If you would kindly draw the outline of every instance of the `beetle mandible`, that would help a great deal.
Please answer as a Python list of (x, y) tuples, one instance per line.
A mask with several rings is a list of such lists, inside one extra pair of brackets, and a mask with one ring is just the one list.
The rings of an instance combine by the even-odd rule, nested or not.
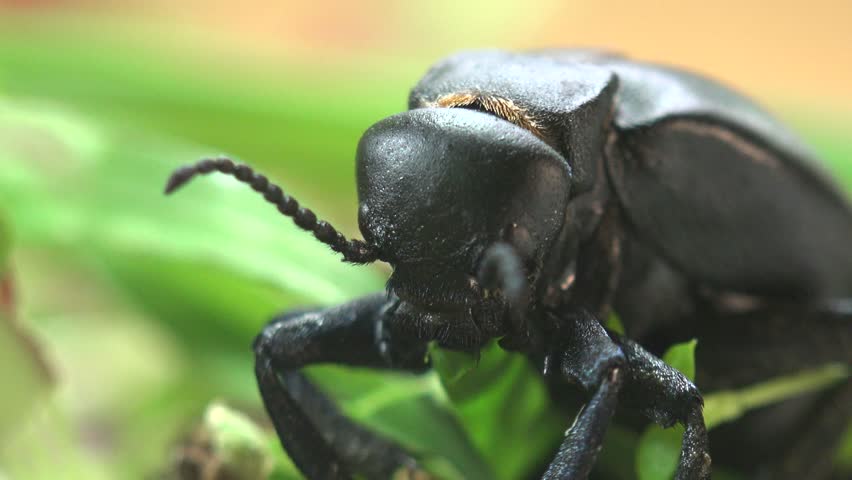
[[(707, 386), (730, 386), (828, 361), (852, 362), (849, 321), (852, 292), (852, 209), (809, 152), (784, 126), (740, 95), (708, 79), (684, 71), (589, 50), (548, 50), (524, 53), (479, 51), (456, 54), (434, 65), (410, 93), (409, 110), (380, 121), (367, 130), (357, 147), (358, 221), (364, 240), (348, 239), (263, 176), (226, 158), (207, 159), (175, 171), (166, 188), (168, 194), (198, 174), (220, 171), (247, 183), (303, 229), (356, 265), (384, 260), (393, 268), (386, 291), (331, 308), (285, 313), (271, 321), (255, 340), (256, 374), (262, 398), (284, 448), (305, 476), (312, 479), (388, 478), (401, 469), (419, 472), (415, 458), (398, 445), (346, 419), (299, 371), (305, 365), (326, 362), (423, 372), (429, 341), (449, 349), (475, 351), (496, 337), (503, 348), (528, 355), (549, 379), (579, 386), (588, 399), (542, 478), (579, 479), (588, 477), (618, 401), (666, 427), (679, 423), (685, 427), (676, 479), (706, 479), (712, 468), (700, 393), (692, 382), (651, 353), (678, 339), (699, 336), (698, 367), (706, 369)], [(752, 457), (779, 477), (825, 476), (825, 453), (804, 447), (837, 438), (850, 412), (850, 386), (832, 391), (834, 428), (778, 432), (779, 443)], [(606, 330), (601, 322), (613, 308), (627, 327), (625, 337)], [(793, 419), (826, 419), (818, 403)], [(761, 360), (767, 347), (784, 348), (786, 353)]]

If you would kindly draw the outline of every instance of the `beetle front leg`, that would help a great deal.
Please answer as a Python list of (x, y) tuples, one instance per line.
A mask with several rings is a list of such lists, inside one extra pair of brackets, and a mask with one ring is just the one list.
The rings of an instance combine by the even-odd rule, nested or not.
[[(669, 427), (679, 422), (685, 426), (678, 469), (675, 476), (676, 480), (703, 480), (709, 478), (710, 470), (707, 435), (702, 412), (702, 400), (697, 388), (682, 374), (628, 339), (613, 339), (593, 316), (585, 312), (581, 312), (560, 323), (558, 335), (558, 365), (561, 375), (594, 394), (569, 430), (556, 458), (545, 473), (544, 480), (584, 479), (588, 477), (601, 446), (604, 435), (615, 409), (620, 391), (625, 400), (660, 425)], [(554, 364), (552, 355), (546, 363)]]
[(346, 418), (328, 398), (308, 381), (298, 370), (310, 364), (333, 363), (380, 368), (389, 367), (422, 372), (427, 366), (425, 362), (426, 345), (419, 341), (407, 344), (387, 342), (381, 336), (381, 323), (390, 304), (384, 295), (373, 295), (340, 306), (322, 310), (283, 314), (268, 324), (255, 341), (256, 374), (262, 399), (284, 449), (307, 478), (342, 480), (351, 478), (354, 471), (373, 479), (388, 479), (398, 470), (416, 471), (416, 461), (393, 441), (378, 435)]
[(622, 338), (620, 342), (622, 350), (627, 358), (628, 366), (625, 381), (625, 398), (652, 420), (663, 427), (670, 427), (677, 423), (683, 424), (685, 428), (683, 436), (679, 463), (675, 476), (675, 480), (699, 480), (709, 478), (711, 461), (708, 451), (708, 440), (702, 412), (703, 401), (697, 387), (681, 373), (631, 340)]
[(563, 325), (558, 334), (557, 354), (549, 356), (545, 361), (558, 368), (560, 374), (593, 394), (591, 400), (585, 405), (568, 431), (556, 457), (545, 472), (543, 480), (570, 480), (587, 478), (593, 467), (603, 441), (604, 436), (616, 407), (618, 396), (623, 380), (623, 368), (626, 362), (625, 356), (594, 317), (586, 312), (580, 312)]

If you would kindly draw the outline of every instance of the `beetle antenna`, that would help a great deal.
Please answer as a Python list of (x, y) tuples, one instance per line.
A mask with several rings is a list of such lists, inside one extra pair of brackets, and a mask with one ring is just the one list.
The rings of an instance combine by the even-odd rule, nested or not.
[(521, 333), (525, 322), (524, 316), (526, 312), (529, 299), (529, 287), (522, 261), (513, 247), (503, 242), (497, 242), (487, 249), (481, 260), (477, 277), (480, 284), (485, 288), (500, 288), (511, 306), (513, 326)]
[(348, 239), (331, 225), (323, 220), (319, 220), (311, 210), (300, 206), (297, 200), (283, 192), (280, 187), (269, 181), (267, 177), (252, 170), (248, 165), (236, 164), (229, 158), (205, 158), (193, 165), (181, 167), (173, 172), (165, 186), (165, 193), (170, 194), (187, 183), (197, 175), (210, 173), (215, 171), (229, 175), (244, 183), (250, 185), (252, 189), (262, 194), (266, 200), (276, 206), (279, 212), (290, 217), (299, 228), (311, 232), (320, 241), (330, 246), (332, 250), (342, 254), (346, 262), (361, 264), (370, 263), (379, 259), (379, 252), (375, 246), (356, 239)]

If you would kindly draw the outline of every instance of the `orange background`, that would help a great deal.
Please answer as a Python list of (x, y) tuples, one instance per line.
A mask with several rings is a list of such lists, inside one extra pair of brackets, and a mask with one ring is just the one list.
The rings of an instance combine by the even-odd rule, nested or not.
[(425, 65), (457, 49), (489, 46), (516, 48), (570, 45), (598, 46), (646, 59), (685, 66), (712, 75), (760, 99), (852, 111), (852, 2), (832, 0), (792, 1), (737, 1), (691, 2), (664, 0), (636, 2), (617, 0), (603, 2), (546, 0), (535, 2), (508, 0), (461, 2), (450, 0), (423, 2), (372, 0), (357, 2), (318, 0), (312, 2), (256, 0), (238, 2), (219, 0), (92, 1), (0, 0), (0, 16), (13, 10), (115, 15), (130, 36), (139, 35), (147, 42), (175, 48), (172, 36), (181, 37), (180, 48), (196, 48), (226, 64), (243, 62), (246, 57), (276, 63), (300, 61), (330, 65), (366, 59), (389, 65), (404, 63)]

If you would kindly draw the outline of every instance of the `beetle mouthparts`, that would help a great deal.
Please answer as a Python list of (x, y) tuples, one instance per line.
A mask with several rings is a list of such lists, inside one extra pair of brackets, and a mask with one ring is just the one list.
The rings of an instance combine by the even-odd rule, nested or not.
[(506, 298), (511, 303), (513, 308), (519, 308), (524, 309), (528, 300), (528, 285), (522, 262), (512, 246), (499, 241), (487, 249), (481, 260), (477, 280), (486, 289), (501, 288)]
[(477, 276), (479, 282), (484, 289), (501, 288), (505, 297), (509, 304), (510, 320), (515, 331), (524, 331), (525, 317), (529, 300), (529, 286), (522, 262), (514, 248), (505, 242), (497, 242), (486, 250), (479, 263), (479, 270)]

